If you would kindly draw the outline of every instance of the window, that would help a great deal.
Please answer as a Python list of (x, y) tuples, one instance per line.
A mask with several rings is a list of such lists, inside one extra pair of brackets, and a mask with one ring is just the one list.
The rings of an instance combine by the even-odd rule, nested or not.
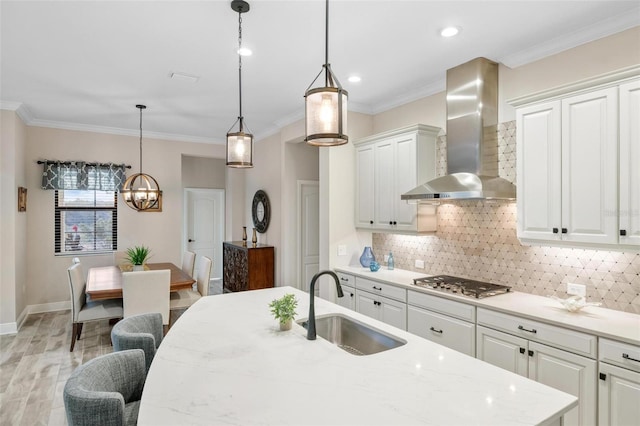
[(64, 254), (100, 252), (113, 251), (117, 249), (117, 191), (85, 190), (55, 190), (55, 254)]

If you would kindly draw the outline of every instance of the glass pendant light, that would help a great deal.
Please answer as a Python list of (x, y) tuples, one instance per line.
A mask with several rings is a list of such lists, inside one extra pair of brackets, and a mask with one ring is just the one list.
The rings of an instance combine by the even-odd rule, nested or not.
[(141, 211), (149, 209), (154, 207), (158, 204), (161, 191), (156, 180), (151, 176), (142, 172), (142, 111), (147, 107), (144, 105), (135, 105), (140, 111), (140, 140), (139, 144), (140, 148), (140, 172), (130, 176), (126, 180), (121, 191), (124, 200), (129, 207), (135, 210)]
[[(242, 13), (248, 12), (250, 8), (249, 3), (243, 0), (233, 0), (231, 3), (231, 8), (238, 13), (239, 30), (238, 31), (238, 51), (239, 65), (238, 69), (239, 83), (239, 114), (238, 118), (227, 134), (226, 165), (230, 167), (239, 168), (248, 168), (253, 167), (252, 157), (253, 151), (253, 134), (244, 132), (244, 118), (242, 114), (242, 57), (241, 53), (242, 49)], [(230, 132), (235, 126), (239, 122), (239, 132)]]
[[(328, 51), (329, 1), (326, 0), (325, 35), (325, 61), (323, 68), (313, 81), (305, 93), (305, 129), (306, 135), (305, 140), (308, 144), (316, 146), (334, 146), (348, 143), (347, 128), (347, 103), (348, 93), (341, 86), (337, 78), (332, 72), (328, 58)], [(325, 87), (311, 88), (324, 70), (325, 76)]]

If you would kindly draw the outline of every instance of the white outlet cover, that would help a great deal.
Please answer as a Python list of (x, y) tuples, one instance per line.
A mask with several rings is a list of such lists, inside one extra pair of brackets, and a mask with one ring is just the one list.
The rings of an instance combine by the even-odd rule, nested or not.
[(338, 245), (337, 251), (337, 255), (339, 256), (343, 256), (347, 254), (347, 249), (346, 245)]
[(385, 254), (384, 257), (384, 262), (388, 262), (389, 256), (390, 255)]
[(415, 268), (422, 269), (424, 269), (424, 262), (425, 261), (416, 259), (415, 262)]
[(581, 284), (572, 283), (568, 283), (567, 286), (567, 294), (571, 295), (575, 295), (585, 297), (586, 295), (586, 286)]

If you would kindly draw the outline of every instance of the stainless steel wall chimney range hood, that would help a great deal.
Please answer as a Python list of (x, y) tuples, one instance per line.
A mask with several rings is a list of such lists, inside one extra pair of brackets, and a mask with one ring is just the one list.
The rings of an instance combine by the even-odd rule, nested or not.
[(481, 199), (503, 199), (512, 200), (516, 198), (516, 186), (505, 179), (498, 177), (498, 151), (497, 128), (498, 102), (498, 64), (485, 58), (477, 58), (447, 71), (446, 86), (447, 118), (447, 162), (448, 174), (425, 183), (402, 195), (400, 199), (418, 201)]

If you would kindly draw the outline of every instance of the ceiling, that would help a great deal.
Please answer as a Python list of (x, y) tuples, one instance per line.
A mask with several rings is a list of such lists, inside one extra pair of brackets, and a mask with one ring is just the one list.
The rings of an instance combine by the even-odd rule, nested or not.
[[(0, 2), (1, 36), (0, 99), (3, 109), (15, 109), (29, 125), (137, 135), (139, 131), (137, 103), (147, 104), (143, 119), (144, 136), (220, 144), (238, 116), (238, 16), (230, 7), (230, 1), (4, 1)], [(481, 55), (513, 68), (578, 45), (640, 25), (640, 1), (469, 1), (331, 0), (330, 5), (329, 59), (333, 70), (349, 94), (349, 110), (376, 114), (398, 105), (444, 90), (445, 70)], [(304, 116), (304, 93), (324, 63), (324, 0), (249, 0), (251, 11), (243, 15), (243, 45), (252, 48), (253, 56), (243, 58), (243, 110), (246, 125), (258, 140)], [(440, 29), (451, 24), (462, 28), (460, 35), (446, 40), (439, 35)], [(197, 81), (169, 78), (173, 72), (197, 76)], [(353, 73), (363, 78), (358, 84), (346, 81)]]

